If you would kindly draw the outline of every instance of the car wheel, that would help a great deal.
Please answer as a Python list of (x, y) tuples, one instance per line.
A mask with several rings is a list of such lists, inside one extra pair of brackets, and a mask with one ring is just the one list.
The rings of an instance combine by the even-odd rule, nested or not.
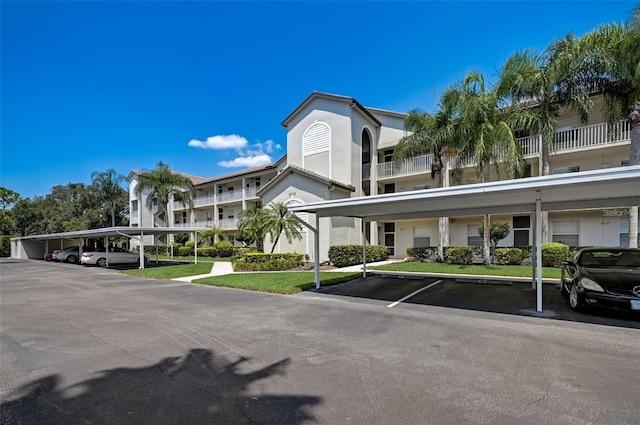
[(77, 262), (77, 258), (73, 255), (69, 255), (66, 260), (67, 262), (71, 263), (75, 263)]
[(577, 311), (581, 309), (582, 304), (577, 290), (577, 286), (575, 284), (571, 286), (571, 288), (569, 292), (569, 304), (572, 309)]
[(101, 267), (106, 267), (107, 263), (106, 259), (105, 258), (101, 258), (97, 260), (96, 264)]

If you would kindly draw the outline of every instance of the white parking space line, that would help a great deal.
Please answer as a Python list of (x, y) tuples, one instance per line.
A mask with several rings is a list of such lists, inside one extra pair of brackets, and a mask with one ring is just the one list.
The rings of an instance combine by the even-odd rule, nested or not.
[(434, 282), (407, 295), (399, 300), (388, 305), (386, 306), (390, 308), (395, 306), (410, 298), (419, 293), (440, 283), (443, 281), (439, 280), (438, 280)]

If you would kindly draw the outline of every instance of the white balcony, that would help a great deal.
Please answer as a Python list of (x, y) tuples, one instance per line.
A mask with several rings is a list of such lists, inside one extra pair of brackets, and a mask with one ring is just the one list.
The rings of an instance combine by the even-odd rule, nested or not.
[(377, 165), (377, 175), (378, 179), (402, 176), (406, 176), (418, 174), (429, 173), (431, 172), (431, 163), (432, 165), (431, 155), (423, 155), (411, 158), (396, 164), (393, 162), (385, 162)]
[(259, 189), (259, 187), (250, 187), (245, 189), (245, 197), (246, 199), (251, 198), (257, 198), (257, 192)]
[(232, 219), (222, 219), (216, 220), (215, 225), (221, 229), (224, 230), (233, 230), (237, 229), (238, 225), (238, 219), (234, 218)]
[(235, 202), (240, 201), (243, 199), (243, 190), (232, 190), (234, 191), (229, 191), (221, 193), (216, 194), (216, 200), (218, 204), (223, 203)]
[[(551, 153), (562, 153), (610, 146), (618, 144), (630, 143), (630, 126), (627, 120), (622, 120), (611, 129), (604, 123), (580, 127), (568, 130), (557, 131), (554, 135), (554, 142), (551, 148)], [(393, 162), (386, 162), (378, 165), (378, 179), (402, 176), (409, 176), (415, 174), (427, 173), (431, 171), (431, 155), (423, 155), (409, 159), (395, 166)], [(525, 158), (539, 157), (541, 147), (541, 135), (534, 135), (517, 139), (522, 149), (522, 153)], [(454, 165), (461, 168), (468, 167), (475, 165), (473, 158), (467, 155), (454, 158)], [(369, 178), (369, 164), (364, 164), (363, 169), (363, 179)], [(503, 152), (498, 152), (498, 158), (504, 158)]]

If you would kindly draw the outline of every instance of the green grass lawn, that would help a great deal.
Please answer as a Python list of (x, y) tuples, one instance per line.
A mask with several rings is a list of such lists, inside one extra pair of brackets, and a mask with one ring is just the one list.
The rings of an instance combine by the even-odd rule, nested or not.
[[(372, 269), (379, 270), (414, 272), (423, 272), (453, 274), (490, 275), (501, 276), (526, 277), (532, 277), (532, 266), (511, 266), (493, 265), (489, 266), (481, 265), (457, 265), (442, 263), (418, 262), (404, 262), (402, 263), (396, 263), (382, 266), (372, 267)], [(542, 267), (542, 274), (544, 278), (560, 278), (561, 268), (546, 267)]]
[[(193, 263), (195, 260), (195, 256), (184, 256), (186, 257), (175, 256), (171, 257), (170, 255), (158, 255), (157, 258), (160, 260), (166, 260), (182, 262), (188, 262)], [(207, 257), (198, 255), (198, 263), (203, 262), (203, 263), (224, 262), (230, 262), (232, 258), (228, 257)], [(156, 258), (156, 255), (149, 255), (150, 261), (154, 261)]]
[[(300, 292), (314, 287), (314, 272), (271, 272), (269, 273), (242, 273), (212, 277), (196, 280), (194, 283), (243, 289), (272, 293), (289, 294)], [(325, 286), (353, 280), (363, 276), (360, 272), (355, 273), (337, 272), (320, 272), (321, 285)]]
[(121, 273), (129, 275), (161, 279), (169, 279), (204, 274), (209, 273), (212, 268), (212, 263), (199, 263), (197, 264), (183, 264), (151, 268), (128, 270), (121, 271)]

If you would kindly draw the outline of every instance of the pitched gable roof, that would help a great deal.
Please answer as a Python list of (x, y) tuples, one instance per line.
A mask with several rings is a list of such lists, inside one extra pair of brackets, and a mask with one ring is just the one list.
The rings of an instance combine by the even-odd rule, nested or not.
[(382, 125), (380, 121), (376, 117), (354, 98), (345, 96), (325, 93), (314, 91), (297, 107), (285, 118), (281, 124), (286, 128), (289, 124), (298, 113), (316, 99), (324, 99), (347, 103), (358, 108), (365, 116), (378, 126)]
[(267, 188), (271, 187), (289, 175), (295, 173), (320, 182), (350, 192), (355, 192), (355, 188), (354, 186), (333, 180), (316, 173), (310, 171), (290, 164), (285, 167), (281, 172), (272, 179), (257, 192), (259, 196), (267, 190)]

